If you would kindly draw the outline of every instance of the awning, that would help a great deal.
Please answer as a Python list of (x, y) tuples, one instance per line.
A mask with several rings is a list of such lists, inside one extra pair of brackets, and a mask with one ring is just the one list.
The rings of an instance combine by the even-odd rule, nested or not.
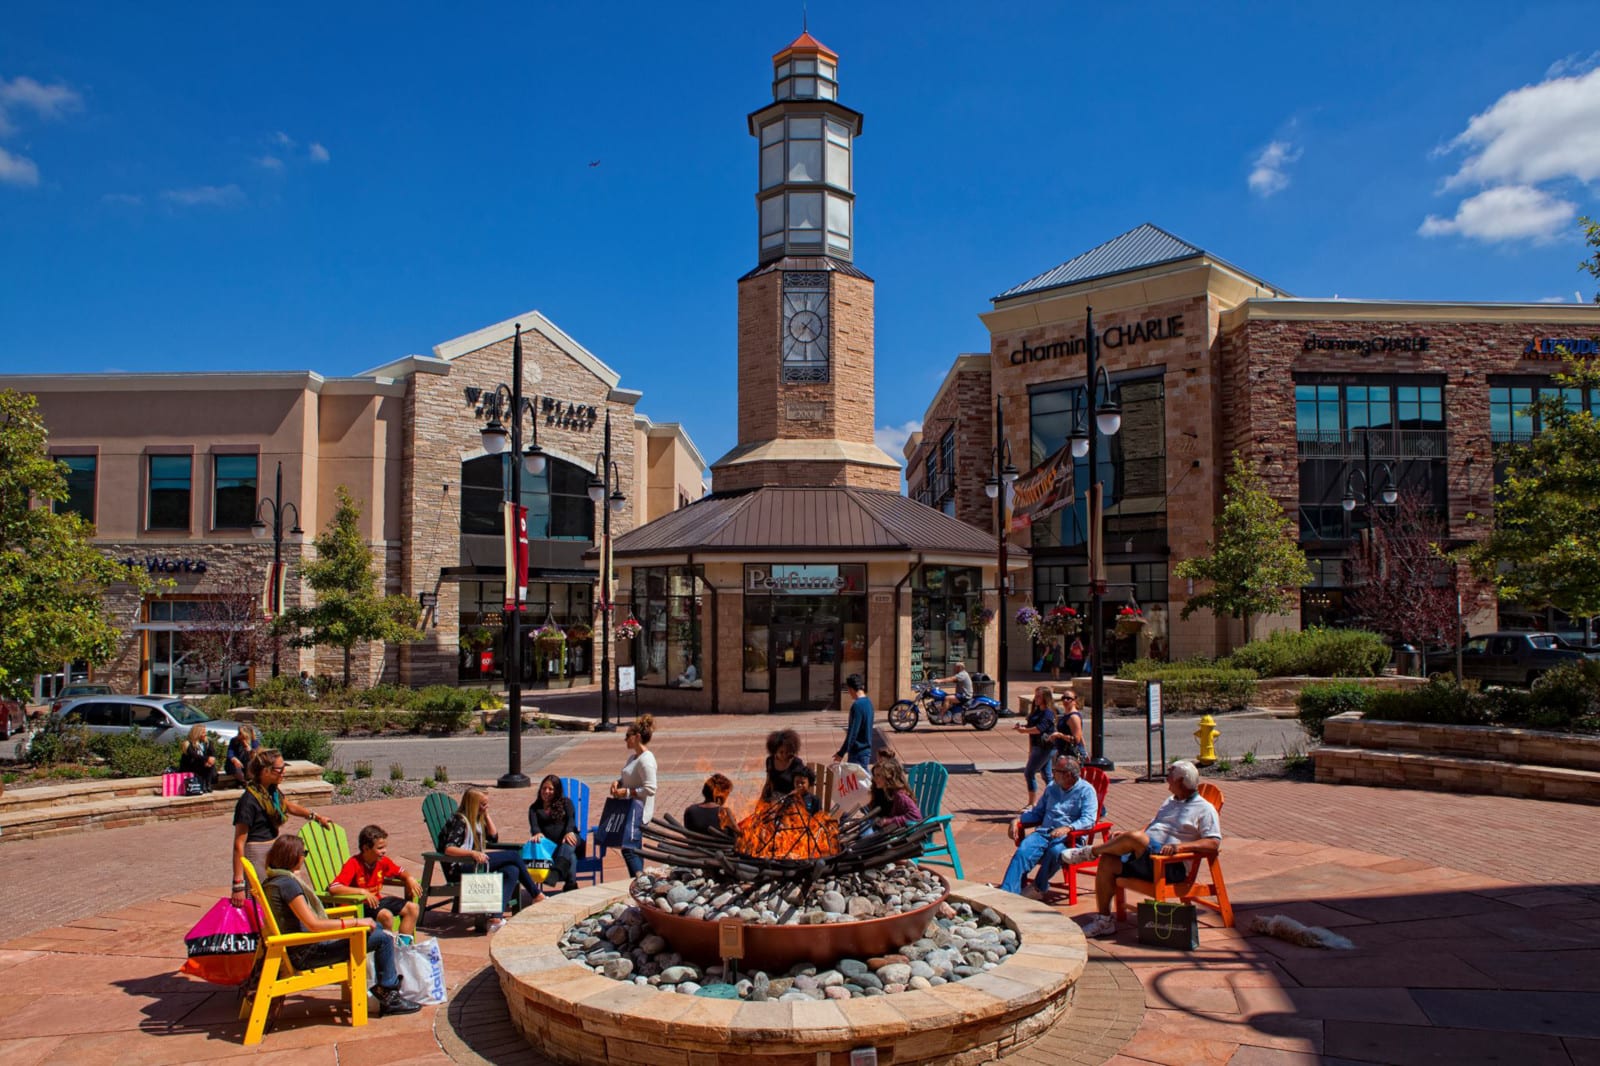
[[(440, 568), (439, 581), (503, 581), (505, 577), (504, 566), (472, 565)], [(599, 570), (531, 567), (528, 572), (530, 580), (553, 582), (591, 584), (599, 579)]]

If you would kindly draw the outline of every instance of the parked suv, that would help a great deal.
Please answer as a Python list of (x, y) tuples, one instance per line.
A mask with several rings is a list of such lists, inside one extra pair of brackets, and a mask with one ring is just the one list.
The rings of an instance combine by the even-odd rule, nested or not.
[(237, 735), (240, 726), (237, 722), (211, 719), (203, 712), (179, 699), (168, 696), (89, 696), (72, 700), (55, 713), (64, 721), (83, 725), (94, 734), (119, 734), (137, 731), (149, 738), (168, 743), (185, 737), (194, 724), (204, 724), (207, 732), (229, 742)]
[[(1542, 674), (1565, 663), (1600, 657), (1565, 645), (1554, 632), (1502, 631), (1469, 638), (1463, 646), (1461, 657), (1463, 675), (1487, 683), (1509, 685), (1530, 685)], [(1456, 663), (1453, 648), (1428, 655), (1428, 673), (1453, 672)]]

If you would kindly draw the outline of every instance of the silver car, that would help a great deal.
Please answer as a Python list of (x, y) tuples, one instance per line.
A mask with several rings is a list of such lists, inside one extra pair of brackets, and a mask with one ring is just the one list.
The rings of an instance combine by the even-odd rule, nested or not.
[(184, 738), (194, 724), (203, 724), (208, 732), (225, 741), (232, 741), (241, 726), (237, 722), (211, 719), (205, 713), (177, 698), (169, 696), (98, 696), (77, 697), (54, 713), (64, 721), (83, 725), (93, 734), (119, 734), (137, 731), (148, 738), (167, 743)]

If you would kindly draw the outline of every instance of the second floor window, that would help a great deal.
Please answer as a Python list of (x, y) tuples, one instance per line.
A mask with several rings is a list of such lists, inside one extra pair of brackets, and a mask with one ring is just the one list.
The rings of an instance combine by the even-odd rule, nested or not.
[(257, 502), (257, 456), (226, 456), (214, 456), (214, 494), (213, 527), (220, 529), (248, 528), (255, 522)]
[(149, 456), (149, 488), (147, 506), (147, 528), (153, 530), (187, 530), (190, 526), (192, 459), (188, 456)]
[(93, 456), (61, 456), (56, 459), (67, 467), (67, 494), (63, 499), (55, 501), (54, 508), (58, 513), (75, 513), (92, 525), (96, 520), (96, 490), (97, 458)]

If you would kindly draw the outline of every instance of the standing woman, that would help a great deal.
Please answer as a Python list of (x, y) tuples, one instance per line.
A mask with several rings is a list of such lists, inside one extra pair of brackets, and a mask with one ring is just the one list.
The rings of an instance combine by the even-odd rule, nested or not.
[[(625, 731), (625, 740), (630, 756), (610, 792), (611, 798), (627, 799), (642, 803), (641, 826), (652, 821), (657, 784), (657, 766), (654, 754), (647, 749), (653, 734), (653, 717), (647, 713), (638, 717)], [(643, 858), (635, 848), (625, 846), (621, 849), (626, 869), (630, 877), (637, 876), (643, 869)]]
[(785, 729), (770, 733), (767, 739), (766, 779), (761, 796), (762, 801), (770, 801), (793, 794), (797, 795), (809, 813), (815, 814), (820, 808), (820, 801), (815, 794), (816, 783), (814, 774), (808, 766), (800, 760), (800, 737), (794, 729)]
[(1054, 732), (1049, 738), (1055, 744), (1055, 753), (1076, 756), (1082, 763), (1087, 757), (1084, 742), (1081, 711), (1079, 709), (1075, 692), (1070, 688), (1061, 696), (1062, 706), (1058, 713)]
[(488, 930), (492, 934), (504, 925), (505, 913), (517, 897), (519, 882), (536, 902), (542, 898), (542, 890), (532, 880), (521, 858), (520, 850), (487, 850), (498, 838), (497, 828), (488, 810), (489, 798), (481, 788), (466, 789), (457, 810), (440, 833), (441, 852), (455, 861), (446, 865), (447, 880), (457, 882), (463, 872), (471, 872), (472, 866), (484, 866), (491, 872), (498, 872), (502, 880), (502, 913), (489, 921)]
[(258, 871), (267, 869), (266, 856), (288, 816), (292, 815), (315, 821), (324, 828), (331, 824), (328, 819), (283, 795), (280, 788), (285, 769), (285, 759), (277, 749), (261, 749), (252, 756), (247, 769), (245, 790), (236, 804), (233, 820), (233, 834), (231, 902), (242, 907), (247, 896), (242, 860), (248, 857)]
[(540, 783), (536, 801), (529, 806), (530, 843), (548, 839), (556, 845), (551, 862), (551, 873), (563, 882), (563, 891), (574, 891), (578, 887), (575, 879), (576, 847), (578, 840), (574, 807), (565, 797), (561, 780), (553, 774), (545, 777)]
[(1048, 768), (1054, 749), (1051, 739), (1056, 729), (1056, 712), (1053, 693), (1049, 686), (1039, 685), (1033, 695), (1030, 711), (1024, 723), (1017, 723), (1014, 728), (1028, 736), (1028, 753), (1024, 771), (1029, 808), (1037, 801), (1037, 780)]
[(189, 731), (181, 750), (178, 762), (178, 771), (189, 773), (201, 781), (205, 792), (213, 792), (218, 773), (215, 758), (203, 723), (196, 723)]

